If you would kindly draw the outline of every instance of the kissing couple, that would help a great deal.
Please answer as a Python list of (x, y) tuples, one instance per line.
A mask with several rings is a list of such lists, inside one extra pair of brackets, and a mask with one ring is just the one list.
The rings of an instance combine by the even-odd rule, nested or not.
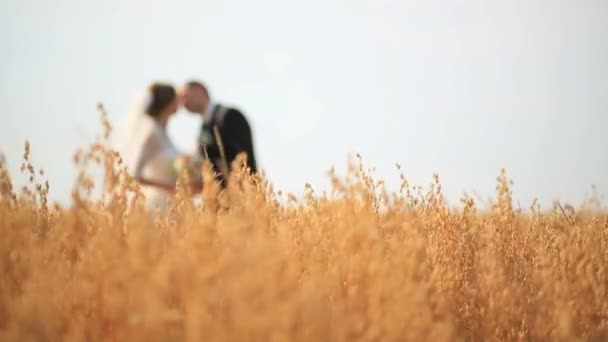
[[(252, 174), (257, 172), (251, 128), (245, 116), (238, 109), (212, 102), (208, 88), (200, 81), (189, 81), (178, 89), (169, 83), (155, 82), (148, 85), (127, 115), (119, 140), (119, 150), (129, 172), (141, 185), (147, 209), (159, 209), (164, 212), (173, 196), (178, 178), (184, 168), (199, 170), (203, 160), (208, 158), (222, 187), (225, 187), (232, 162), (240, 153), (246, 153), (247, 167)], [(167, 132), (167, 124), (183, 105), (190, 113), (200, 116), (202, 121), (199, 136), (196, 142), (197, 149), (192, 153), (184, 153), (176, 148)], [(195, 193), (202, 191), (202, 181), (199, 177), (194, 180), (191, 186)]]

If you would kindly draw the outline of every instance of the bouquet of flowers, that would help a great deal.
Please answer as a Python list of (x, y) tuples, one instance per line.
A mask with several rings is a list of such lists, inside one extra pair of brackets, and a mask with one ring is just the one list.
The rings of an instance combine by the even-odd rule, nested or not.
[(174, 160), (173, 165), (173, 172), (176, 177), (180, 177), (185, 170), (193, 180), (200, 180), (202, 177), (202, 170), (203, 158), (197, 155), (184, 155)]

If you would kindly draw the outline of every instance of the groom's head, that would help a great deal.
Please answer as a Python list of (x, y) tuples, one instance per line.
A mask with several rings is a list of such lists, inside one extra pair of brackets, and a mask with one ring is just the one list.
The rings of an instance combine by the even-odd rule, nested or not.
[(204, 114), (206, 111), (210, 101), (209, 93), (205, 85), (198, 81), (191, 81), (186, 83), (182, 90), (182, 98), (184, 105), (190, 112)]

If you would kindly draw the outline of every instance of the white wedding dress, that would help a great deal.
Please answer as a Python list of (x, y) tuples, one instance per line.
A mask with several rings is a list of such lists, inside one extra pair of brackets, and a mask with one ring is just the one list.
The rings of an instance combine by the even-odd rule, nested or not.
[[(176, 178), (172, 170), (174, 160), (179, 157), (179, 153), (175, 148), (163, 128), (156, 124), (155, 130), (149, 136), (144, 148), (145, 152), (140, 159), (140, 164), (135, 173), (136, 177), (163, 183), (166, 184), (175, 184)], [(167, 201), (173, 196), (168, 191), (155, 187), (143, 185), (142, 190), (147, 202), (147, 208), (152, 209), (159, 208), (165, 212), (167, 205)]]
[[(144, 179), (166, 184), (174, 184), (177, 178), (173, 170), (173, 164), (180, 154), (168, 136), (165, 128), (161, 126), (158, 122), (145, 113), (146, 104), (148, 100), (149, 94), (143, 93), (143, 99), (138, 101), (128, 115), (120, 136), (118, 148), (130, 174), (137, 179)], [(142, 184), (142, 192), (146, 199), (146, 207), (150, 210), (160, 209), (162, 213), (167, 211), (167, 204), (173, 197), (172, 193), (160, 188)]]

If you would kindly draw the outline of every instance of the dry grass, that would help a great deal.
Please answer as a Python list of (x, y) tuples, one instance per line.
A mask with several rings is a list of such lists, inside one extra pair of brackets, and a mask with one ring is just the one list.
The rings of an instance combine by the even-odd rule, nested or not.
[[(608, 250), (608, 215), (597, 211), (556, 207), (553, 212), (541, 213), (535, 205), (529, 214), (512, 209), (508, 179), (504, 173), (499, 176), (496, 206), (488, 213), (479, 213), (470, 197), (457, 210), (446, 207), (437, 177), (425, 194), (416, 193), (404, 180), (401, 194), (387, 194), (381, 182), (376, 182), (355, 162), (343, 179), (332, 173), (333, 193), (318, 196), (309, 188), (301, 203), (290, 195), (286, 201), (265, 181), (236, 174), (228, 190), (218, 196), (217, 185), (206, 179), (204, 208), (191, 204), (185, 187), (181, 188), (167, 218), (153, 220), (143, 212), (140, 199), (130, 197), (138, 188), (120, 168), (119, 158), (98, 144), (74, 157), (80, 171), (74, 190), (71, 208), (47, 207), (47, 187), (25, 154), (24, 171), (32, 174), (32, 185), (17, 195), (4, 171), (0, 175), (0, 340), (5, 341), (237, 341), (241, 340), (272, 341), (454, 341), (535, 340), (544, 341), (605, 340), (608, 320), (607, 282)], [(97, 163), (104, 166), (106, 173), (102, 199), (92, 200), (93, 183), (86, 170)]]

